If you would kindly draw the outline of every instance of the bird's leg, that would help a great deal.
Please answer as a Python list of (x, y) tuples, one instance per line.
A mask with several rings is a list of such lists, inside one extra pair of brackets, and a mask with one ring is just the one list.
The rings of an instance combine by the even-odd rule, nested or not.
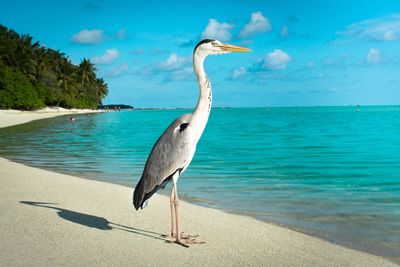
[(175, 217), (175, 224), (176, 230), (175, 228), (176, 238), (176, 243), (181, 244), (181, 238), (180, 240), (181, 235), (179, 229), (179, 203), (177, 191), (177, 186), (175, 181), (172, 182), (174, 182), (173, 185), (174, 203)]
[(179, 229), (179, 203), (177, 189), (176, 183), (174, 180), (174, 196), (175, 216), (175, 230), (176, 238), (175, 243), (176, 243), (185, 247), (190, 247), (187, 245), (192, 244), (202, 244), (206, 242), (200, 242), (195, 239), (198, 235), (193, 236), (189, 235), (183, 235), (183, 231), (182, 234)]
[[(175, 242), (173, 241), (167, 240), (165, 241), (169, 243), (173, 242), (180, 245), (186, 247), (190, 247), (187, 245), (192, 244), (202, 244), (206, 242), (199, 242), (195, 240), (196, 236), (187, 235), (183, 235), (183, 231), (182, 234), (179, 229), (179, 203), (177, 189), (177, 179), (173, 179), (173, 188), (171, 194), (171, 235), (174, 236), (175, 234)], [(174, 218), (175, 220), (175, 225), (174, 222)]]
[(173, 186), (171, 191), (170, 200), (171, 219), (171, 226), (170, 235), (165, 234), (161, 235), (164, 238), (174, 238), (175, 236), (174, 232), (175, 228), (175, 208), (174, 204), (175, 200), (175, 196), (174, 191), (175, 191), (175, 187)]
[(171, 237), (174, 237), (174, 225), (175, 209), (174, 205), (175, 197), (174, 190), (175, 192), (175, 188), (173, 185), (170, 198), (171, 220)]

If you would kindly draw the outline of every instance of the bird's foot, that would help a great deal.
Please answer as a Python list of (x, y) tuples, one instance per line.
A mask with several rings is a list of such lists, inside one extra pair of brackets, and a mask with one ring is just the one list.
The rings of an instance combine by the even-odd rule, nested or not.
[(184, 234), (184, 232), (181, 232), (180, 238), (183, 239), (195, 239), (199, 237), (199, 235), (194, 235)]
[[(192, 235), (184, 234), (184, 232), (181, 232), (180, 238), (183, 239), (190, 239), (197, 238), (200, 236), (198, 235)], [(176, 235), (172, 233), (170, 234), (162, 234), (161, 237), (167, 239), (175, 239), (176, 237)]]
[(173, 234), (161, 234), (161, 237), (167, 239), (174, 239), (175, 238)]
[(168, 235), (162, 235), (163, 238), (166, 238), (166, 243), (174, 243), (180, 245), (184, 247), (189, 247), (189, 245), (199, 244), (203, 244), (206, 242), (202, 241), (198, 241), (195, 239), (199, 237), (199, 235), (191, 235), (185, 234), (182, 232), (180, 236), (180, 238), (176, 238), (176, 236)]
[(181, 239), (179, 240), (166, 240), (166, 244), (167, 243), (173, 244), (174, 243), (182, 246), (188, 248), (190, 244), (191, 245), (202, 244), (206, 243), (203, 241), (198, 241), (195, 239)]

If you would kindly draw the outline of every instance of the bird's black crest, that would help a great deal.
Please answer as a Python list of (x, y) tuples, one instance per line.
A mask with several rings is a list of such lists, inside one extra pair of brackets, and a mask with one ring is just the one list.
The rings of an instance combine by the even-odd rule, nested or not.
[(213, 39), (204, 39), (198, 43), (194, 49), (194, 52), (197, 48), (197, 47), (205, 43), (216, 41)]
[(181, 133), (183, 131), (188, 127), (189, 123), (182, 123), (180, 126), (179, 132)]

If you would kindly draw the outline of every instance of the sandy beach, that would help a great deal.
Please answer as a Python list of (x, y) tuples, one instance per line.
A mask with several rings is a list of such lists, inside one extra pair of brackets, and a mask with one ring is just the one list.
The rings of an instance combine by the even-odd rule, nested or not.
[[(399, 266), (386, 259), (343, 247), (282, 227), (259, 221), (249, 217), (224, 213), (218, 210), (198, 206), (180, 201), (182, 230), (186, 233), (200, 235), (199, 240), (206, 243), (186, 248), (165, 242), (161, 235), (168, 233), (170, 220), (169, 198), (157, 194), (151, 201), (149, 206), (140, 212), (136, 212), (131, 203), (133, 188), (60, 174), (26, 166), (0, 157), (0, 226), (2, 230), (0, 236), (0, 261), (2, 266), (92, 266), (96, 265), (117, 266), (151, 266), (155, 265), (174, 266), (360, 266)], [(0, 128), (39, 119), (61, 115), (65, 113), (15, 112), (0, 111)]]
[(0, 110), (0, 128), (6, 127), (18, 124), (26, 123), (34, 120), (50, 118), (63, 115), (69, 115), (91, 113), (103, 112), (99, 110), (81, 109), (74, 109), (54, 108), (50, 108), (49, 107), (36, 111), (31, 111), (9, 110)]

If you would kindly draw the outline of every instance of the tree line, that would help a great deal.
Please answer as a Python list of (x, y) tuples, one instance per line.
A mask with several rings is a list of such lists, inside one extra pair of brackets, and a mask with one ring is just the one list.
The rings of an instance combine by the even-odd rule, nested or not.
[(95, 108), (102, 103), (102, 99), (108, 94), (108, 86), (102, 78), (98, 78), (95, 73), (96, 69), (94, 65), (90, 60), (83, 58), (79, 65), (72, 64), (70, 59), (63, 53), (58, 50), (44, 47), (38, 42), (34, 42), (32, 37), (27, 34), (20, 34), (0, 24), (0, 109), (10, 109), (31, 110), (40, 108), (46, 106), (57, 106), (67, 108)]

